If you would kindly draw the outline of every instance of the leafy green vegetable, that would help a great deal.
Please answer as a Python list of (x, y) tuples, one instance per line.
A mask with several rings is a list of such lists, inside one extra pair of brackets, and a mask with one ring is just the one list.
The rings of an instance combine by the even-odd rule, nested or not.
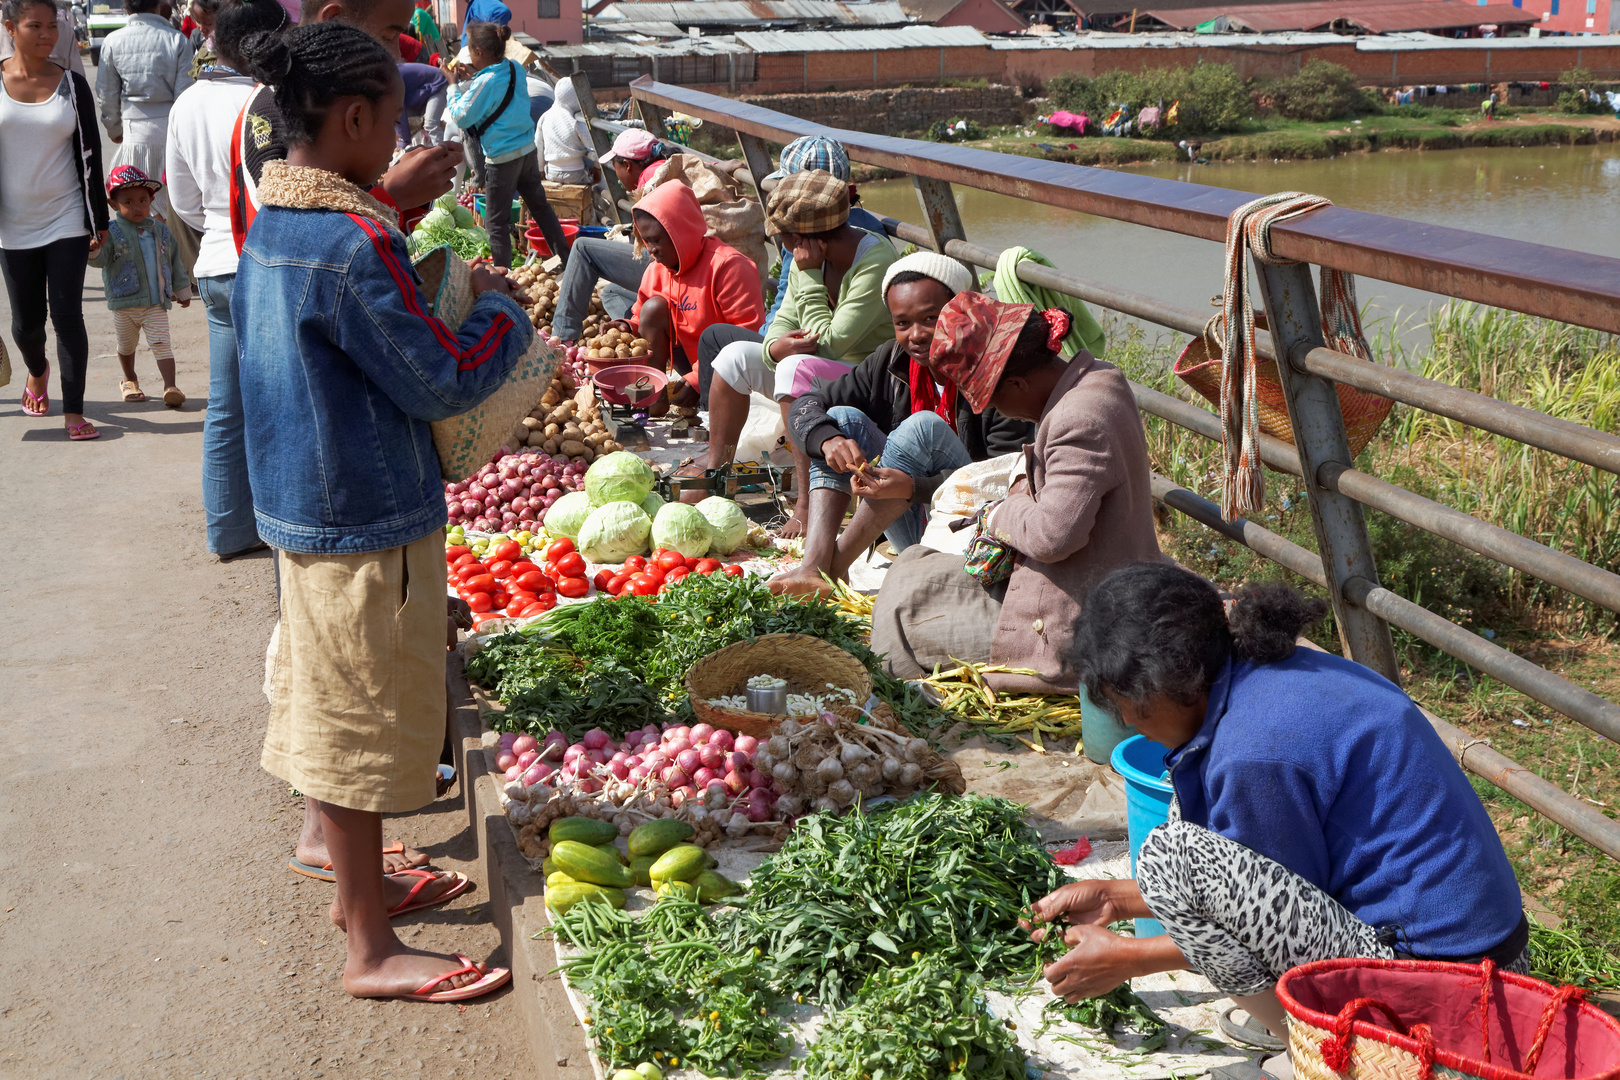
[(985, 975), (1037, 972), (1042, 958), (1062, 951), (1060, 938), (1037, 945), (1019, 925), (1019, 918), (1033, 902), (1067, 880), (1023, 817), (1024, 809), (1004, 799), (921, 794), (898, 806), (877, 812), (836, 817), (822, 813), (800, 819), (781, 850), (750, 875), (750, 891), (738, 907), (731, 933), (733, 952), (758, 947), (780, 968), (780, 986), (834, 1006), (842, 1004), (863, 977), (914, 950), (928, 954), (955, 969)]
[(713, 550), (720, 554), (729, 554), (742, 544), (748, 532), (749, 522), (739, 506), (732, 500), (719, 496), (711, 496), (696, 504), (696, 509), (709, 521), (714, 533)]
[(1144, 1036), (1144, 1041), (1134, 1052), (1145, 1053), (1165, 1047), (1170, 1027), (1131, 988), (1128, 983), (1123, 983), (1109, 993), (1072, 1004), (1056, 999), (1046, 1004), (1045, 1013), (1060, 1015), (1073, 1023), (1111, 1033), (1121, 1028)]
[(932, 1080), (949, 1075), (980, 1080), (1024, 1080), (1026, 1060), (1009, 1023), (997, 1020), (985, 1011), (982, 981), (935, 956), (925, 956), (904, 967), (882, 969), (870, 975), (847, 1008), (831, 1016), (820, 1028), (802, 1070), (806, 1080)]
[(505, 712), (490, 716), (491, 728), (501, 731), (524, 731), (542, 739), (549, 729), (562, 730), (572, 742), (580, 740), (589, 729), (599, 727), (616, 738), (635, 727), (668, 721), (664, 694), (641, 678), (639, 674), (611, 659), (593, 664), (588, 670), (575, 670), (565, 665), (554, 667), (548, 675), (507, 699)]
[(652, 524), (637, 502), (625, 501), (609, 501), (593, 510), (581, 525), (576, 541), (580, 554), (594, 563), (621, 563), (630, 557), (645, 552)]
[(594, 508), (588, 495), (582, 491), (573, 491), (560, 496), (547, 511), (543, 522), (547, 532), (553, 536), (576, 540), (584, 523)]
[(625, 501), (638, 504), (652, 491), (656, 478), (650, 465), (636, 454), (626, 451), (616, 451), (596, 459), (588, 468), (585, 475), (585, 488), (595, 506), (600, 506), (616, 501)]
[(707, 520), (695, 506), (677, 502), (667, 504), (658, 510), (652, 526), (652, 542), (654, 547), (675, 550), (685, 557), (700, 557), (706, 555), (714, 538), (712, 529)]

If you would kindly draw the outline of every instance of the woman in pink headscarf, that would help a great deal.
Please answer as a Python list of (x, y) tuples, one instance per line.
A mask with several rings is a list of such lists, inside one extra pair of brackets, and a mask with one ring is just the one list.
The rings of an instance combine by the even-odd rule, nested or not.
[(992, 686), (1016, 692), (1075, 693), (1079, 687), (1071, 649), (1082, 600), (1091, 587), (1110, 571), (1139, 561), (1161, 559), (1153, 526), (1149, 460), (1141, 419), (1128, 383), (1118, 369), (1082, 350), (1067, 358), (1058, 352), (1070, 328), (1069, 312), (1001, 302), (966, 291), (947, 302), (936, 325), (930, 357), (935, 376), (953, 382), (976, 413), (991, 407), (1006, 416), (1038, 423), (1034, 442), (1025, 446), (1007, 497), (980, 510), (979, 538), (967, 559), (918, 545), (900, 553), (874, 604), (871, 644), (894, 676), (914, 679), (949, 661), (976, 661), (1035, 671), (1034, 675), (989, 674)]

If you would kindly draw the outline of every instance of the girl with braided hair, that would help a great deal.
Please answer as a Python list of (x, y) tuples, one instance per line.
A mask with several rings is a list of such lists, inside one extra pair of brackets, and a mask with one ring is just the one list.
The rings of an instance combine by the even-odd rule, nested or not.
[(915, 678), (952, 661), (986, 662), (1035, 674), (991, 673), (985, 677), (999, 691), (1075, 694), (1079, 683), (1071, 647), (1085, 592), (1110, 571), (1143, 560), (1161, 560), (1153, 525), (1150, 468), (1141, 419), (1128, 383), (1118, 369), (1080, 350), (1067, 359), (1059, 351), (1071, 328), (1069, 312), (1004, 303), (973, 292), (959, 292), (940, 309), (930, 349), (930, 367), (936, 379), (949, 382), (975, 413), (992, 407), (1004, 417), (1037, 423), (1033, 444), (1025, 443), (1006, 498), (981, 509), (970, 560), (916, 544), (897, 556), (874, 603), (871, 643), (896, 677)]
[(389, 919), (450, 900), (471, 886), (466, 876), (418, 869), (382, 876), (381, 814), (414, 811), (432, 800), (445, 720), (444, 507), (430, 422), (466, 412), (497, 390), (532, 343), (533, 330), (507, 278), (482, 268), (471, 272), (475, 304), (457, 333), (427, 312), (394, 213), (366, 192), (392, 158), (405, 88), (392, 56), (368, 34), (338, 22), (300, 26), (249, 53), (253, 76), (273, 89), (289, 142), (287, 160), (266, 163), (259, 188), (262, 204), (241, 251), (231, 304), (234, 324), (254, 329), (240, 338), (240, 370), (248, 466), (259, 533), (277, 551), (282, 617), (262, 766), (303, 793), (320, 822), (338, 891), (330, 917), (348, 932), (344, 987), (355, 996), (456, 1002), (488, 993), (510, 979), (507, 970), (406, 948), (391, 930)]

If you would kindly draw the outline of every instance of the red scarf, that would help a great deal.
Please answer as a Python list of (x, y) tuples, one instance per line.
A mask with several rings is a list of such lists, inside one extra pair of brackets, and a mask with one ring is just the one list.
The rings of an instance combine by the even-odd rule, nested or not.
[(956, 412), (957, 388), (954, 382), (947, 380), (943, 383), (944, 391), (940, 393), (932, 374), (913, 359), (909, 361), (909, 385), (911, 410), (913, 414), (929, 411), (937, 413), (955, 432), (957, 423)]

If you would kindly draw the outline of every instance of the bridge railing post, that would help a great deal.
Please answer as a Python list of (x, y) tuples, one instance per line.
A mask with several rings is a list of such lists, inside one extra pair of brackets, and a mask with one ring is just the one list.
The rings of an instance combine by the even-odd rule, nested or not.
[[(588, 118), (587, 124), (598, 159), (601, 163), (612, 146), (612, 139), (608, 133), (595, 125), (598, 115), (593, 89), (587, 75), (580, 71), (568, 76), (574, 88), (582, 115)], [(627, 213), (620, 204), (627, 196), (610, 162), (601, 166), (613, 217), (616, 222), (626, 223)]]
[[(966, 241), (965, 231), (951, 185), (945, 181), (913, 175), (912, 178), (926, 226), (933, 238), (935, 249), (939, 254), (946, 254), (946, 244), (952, 240)], [(978, 279), (976, 268), (968, 263), (958, 260), (968, 271), (976, 287)]]
[(764, 179), (774, 169), (768, 146), (764, 140), (749, 134), (738, 132), (739, 146), (748, 169), (753, 179), (754, 190), (762, 207), (766, 204), (767, 193), (763, 186)]
[(1311, 349), (1324, 346), (1317, 295), (1308, 264), (1255, 264), (1277, 361), (1276, 365), (1294, 435), (1322, 562), (1328, 577), (1330, 599), (1345, 650), (1351, 658), (1399, 684), (1401, 673), (1387, 622), (1347, 597), (1346, 586), (1358, 577), (1375, 588), (1379, 582), (1361, 503), (1324, 487), (1320, 481), (1322, 467), (1334, 463), (1353, 465), (1335, 383), (1307, 372), (1299, 362)]

